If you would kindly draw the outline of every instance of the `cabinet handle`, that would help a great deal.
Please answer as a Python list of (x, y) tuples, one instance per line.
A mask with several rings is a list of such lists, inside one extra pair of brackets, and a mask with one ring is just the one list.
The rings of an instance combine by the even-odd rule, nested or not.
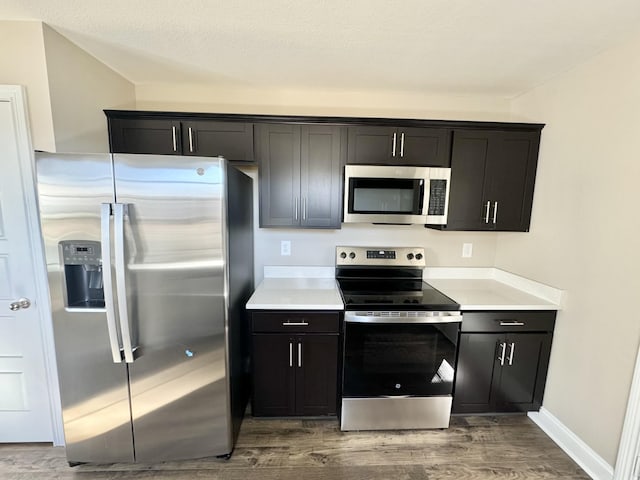
[(292, 367), (293, 367), (293, 343), (291, 342), (289, 342), (289, 366)]
[(395, 133), (393, 134), (392, 147), (392, 156), (395, 157), (396, 155), (396, 144), (397, 134)]
[(510, 367), (513, 363), (513, 359), (515, 347), (515, 342), (512, 342), (510, 345), (510, 351), (508, 360), (508, 364)]
[(307, 326), (310, 324), (307, 322), (284, 322), (283, 321), (282, 326)]
[(506, 342), (501, 342), (500, 345), (501, 352), (499, 356), (498, 357), (499, 362), (500, 360), (500, 365), (503, 366), (504, 366), (505, 357), (506, 353)]
[(500, 326), (524, 326), (525, 324), (524, 322), (516, 321), (500, 321)]
[(306, 197), (302, 197), (302, 219), (305, 220), (306, 220), (307, 214), (307, 204)]
[(298, 219), (298, 197), (295, 197), (294, 202), (294, 217), (297, 222)]
[(192, 129), (190, 126), (188, 129), (189, 145), (189, 149), (192, 154), (194, 152), (193, 145), (193, 140)]
[(490, 207), (490, 201), (487, 201), (486, 206), (485, 205), (486, 210), (485, 219), (484, 218), (485, 223), (489, 223)]
[(298, 344), (298, 367), (301, 368), (302, 366), (302, 345), (300, 341)]
[(175, 152), (177, 152), (177, 130), (175, 126), (172, 126), (172, 132), (173, 150)]
[(404, 143), (405, 135), (403, 131), (401, 134), (401, 140), (400, 155), (401, 159), (404, 155)]
[(498, 203), (499, 202), (495, 201), (494, 204), (493, 220), (493, 224), (496, 224), (497, 217), (497, 213)]

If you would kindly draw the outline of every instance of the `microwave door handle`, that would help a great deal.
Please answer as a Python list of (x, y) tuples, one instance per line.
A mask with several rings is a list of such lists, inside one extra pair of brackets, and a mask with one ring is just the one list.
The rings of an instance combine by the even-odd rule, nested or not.
[(430, 197), (430, 192), (427, 188), (426, 183), (430, 180), (426, 179), (421, 182), (421, 192), (420, 192), (422, 200), (422, 208), (420, 212), (418, 213), (421, 215), (426, 214), (427, 210), (428, 212), (428, 208)]

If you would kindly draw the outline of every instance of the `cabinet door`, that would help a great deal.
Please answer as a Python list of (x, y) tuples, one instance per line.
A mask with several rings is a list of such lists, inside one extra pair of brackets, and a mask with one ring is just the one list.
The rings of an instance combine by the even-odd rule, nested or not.
[(445, 167), (449, 167), (451, 163), (450, 159), (451, 143), (451, 132), (449, 129), (427, 128), (399, 128), (398, 133), (400, 137), (399, 157), (397, 157), (394, 163), (405, 165), (418, 166)]
[(344, 163), (344, 157), (343, 148), (346, 144), (344, 137), (345, 128), (331, 125), (310, 125), (301, 127), (301, 164), (300, 169), (301, 179), (300, 183), (301, 191), (301, 226), (306, 227), (333, 228), (340, 228), (341, 222), (342, 188), (342, 167)]
[(500, 369), (499, 389), (495, 393), (497, 411), (526, 411), (539, 409), (542, 399), (542, 391), (547, 372), (551, 335), (541, 333), (522, 333), (520, 334), (510, 334), (505, 337), (507, 345), (504, 365)]
[(155, 154), (182, 154), (180, 122), (162, 119), (125, 119), (109, 118), (110, 151), (114, 153)]
[(484, 202), (490, 202), (491, 208), (491, 222), (496, 230), (507, 231), (528, 231), (529, 227), (537, 161), (539, 134), (527, 132), (495, 132), (492, 141), (492, 152), (487, 163)]
[(257, 126), (258, 156), (260, 164), (259, 175), (260, 207), (260, 227), (281, 227), (296, 226), (300, 224), (301, 214), (300, 183), (300, 127), (286, 124), (266, 124)]
[(492, 389), (495, 382), (494, 373), (500, 364), (498, 357), (501, 334), (479, 334), (473, 333), (469, 334), (461, 333), (460, 338), (452, 413), (479, 413), (493, 411), (493, 400)]
[(213, 156), (222, 156), (228, 160), (235, 161), (252, 162), (254, 158), (253, 141), (253, 124), (238, 122), (192, 121), (182, 122), (183, 138), (183, 152), (188, 155)]
[(348, 148), (347, 163), (352, 164), (390, 164), (393, 157), (393, 142), (394, 134), (396, 134), (396, 155), (399, 156), (400, 146), (395, 127), (361, 126), (348, 127)]
[(295, 357), (295, 339), (287, 335), (271, 334), (254, 334), (252, 337), (253, 343), (252, 355), (253, 379), (252, 413), (256, 416), (281, 416), (293, 414), (295, 409), (295, 372), (294, 367)]
[(453, 138), (451, 169), (451, 180), (447, 226), (446, 230), (485, 230), (491, 227), (485, 222), (487, 216), (487, 207), (483, 201), (484, 195), (485, 169), (490, 150), (490, 135), (484, 131), (454, 131)]
[(338, 347), (338, 335), (316, 335), (300, 336), (296, 338), (296, 415), (335, 415), (337, 411)]

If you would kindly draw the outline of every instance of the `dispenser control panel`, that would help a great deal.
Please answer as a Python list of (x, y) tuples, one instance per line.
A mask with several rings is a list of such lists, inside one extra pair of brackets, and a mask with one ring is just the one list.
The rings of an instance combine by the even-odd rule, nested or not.
[(101, 265), (101, 256), (100, 243), (93, 241), (84, 241), (80, 242), (76, 241), (62, 241), (60, 245), (62, 256), (63, 264), (68, 265)]

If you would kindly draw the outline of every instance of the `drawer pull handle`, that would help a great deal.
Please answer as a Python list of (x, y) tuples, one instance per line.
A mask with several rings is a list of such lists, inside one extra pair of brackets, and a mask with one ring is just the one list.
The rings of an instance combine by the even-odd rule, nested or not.
[(310, 323), (306, 322), (302, 321), (304, 322), (284, 322), (283, 321), (282, 326), (308, 326), (309, 324)]
[(500, 321), (500, 326), (524, 326), (525, 324), (524, 322), (516, 321)]

